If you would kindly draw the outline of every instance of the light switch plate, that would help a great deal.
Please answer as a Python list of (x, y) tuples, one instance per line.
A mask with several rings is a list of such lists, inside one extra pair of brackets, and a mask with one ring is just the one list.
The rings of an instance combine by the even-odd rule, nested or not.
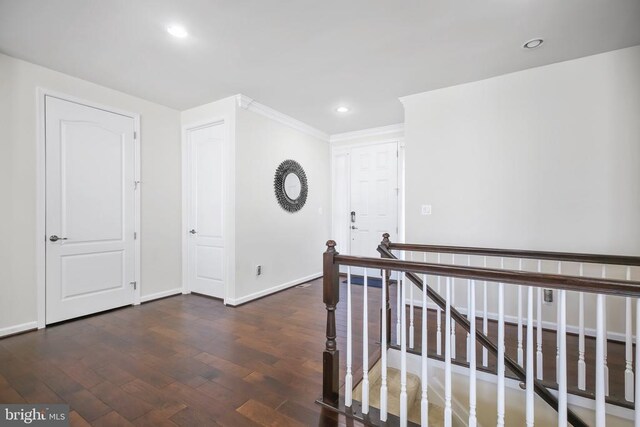
[(421, 208), (421, 215), (431, 215), (432, 213), (432, 209), (431, 205), (422, 205)]

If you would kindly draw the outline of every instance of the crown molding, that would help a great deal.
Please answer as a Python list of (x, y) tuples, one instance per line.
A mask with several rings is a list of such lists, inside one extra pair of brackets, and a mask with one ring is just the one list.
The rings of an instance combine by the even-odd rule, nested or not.
[(268, 118), (276, 121), (310, 136), (329, 142), (330, 136), (322, 131), (307, 124), (258, 102), (251, 98), (242, 94), (237, 94), (236, 99), (237, 107), (254, 112)]
[(404, 107), (406, 100), (412, 97), (417, 94), (410, 94), (412, 95), (408, 95), (401, 97), (397, 98)]
[(371, 137), (380, 136), (386, 135), (394, 133), (404, 133), (404, 123), (399, 123), (397, 124), (367, 129), (356, 131), (348, 132), (337, 134), (331, 135), (330, 140), (331, 143), (345, 141), (367, 137)]

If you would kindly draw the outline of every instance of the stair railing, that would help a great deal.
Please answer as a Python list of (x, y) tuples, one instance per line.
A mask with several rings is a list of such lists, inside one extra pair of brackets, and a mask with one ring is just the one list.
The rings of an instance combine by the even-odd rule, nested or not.
[[(633, 268), (637, 277), (640, 257), (626, 256), (517, 250), (394, 243), (389, 240), (389, 234), (385, 233), (378, 249), (382, 257), (395, 258), (392, 251), (401, 252), (405, 258), (413, 259), (419, 253), (419, 258), (427, 261), (427, 254), (439, 264), (449, 254), (449, 264), (456, 264), (456, 260), (466, 259), (466, 266), (472, 266), (471, 257), (476, 258), (476, 265), (487, 266), (487, 258), (499, 263), (501, 271), (505, 269), (505, 259), (516, 261), (519, 271), (523, 271), (523, 260), (530, 260), (536, 266), (531, 274), (542, 274), (542, 262), (548, 263), (546, 270), (554, 269), (558, 278), (558, 285), (537, 286), (536, 351), (536, 380), (543, 380), (542, 334), (544, 325), (542, 316), (543, 294), (545, 288), (556, 289), (558, 295), (556, 323), (544, 327), (555, 327), (556, 343), (555, 372), (554, 384), (547, 380), (546, 385), (558, 389), (559, 407), (539, 392), (539, 384), (534, 381), (536, 392), (560, 412), (559, 418), (564, 418), (567, 405), (567, 370), (566, 319), (567, 291), (578, 291), (578, 328), (577, 387), (586, 397), (595, 398), (596, 406), (596, 425), (605, 425), (606, 401), (628, 407), (633, 407), (630, 403), (634, 401), (634, 389), (640, 382), (634, 380), (633, 365), (632, 296), (626, 296), (619, 283), (634, 284), (631, 280)], [(624, 340), (625, 348), (624, 395), (625, 402), (609, 398), (609, 370), (607, 364), (607, 348), (610, 341), (607, 325), (607, 295), (624, 297), (625, 327)], [(585, 294), (594, 296), (596, 300), (596, 381), (595, 394), (586, 391), (585, 334)], [(579, 277), (584, 277), (586, 268), (591, 267), (592, 272), (596, 267), (601, 280), (613, 275), (611, 266), (617, 266), (617, 277), (624, 280), (613, 281), (608, 288), (604, 282), (597, 290), (582, 288), (573, 289), (561, 279), (571, 277), (563, 274), (563, 270), (573, 266)], [(519, 379), (523, 381), (524, 372), (523, 329), (524, 320), (522, 312), (523, 285), (517, 284), (517, 365), (508, 357), (504, 359), (510, 370)], [(526, 324), (532, 326), (527, 328), (527, 350), (533, 352), (533, 287), (528, 287)], [(504, 368), (501, 363), (505, 351), (498, 353), (490, 346), (483, 345), (482, 367), (487, 367), (487, 351), (498, 356), (499, 387), (503, 384)], [(483, 291), (482, 335), (487, 336), (487, 281), (483, 281)], [(467, 319), (460, 324), (469, 332), (468, 321), (477, 310), (471, 310), (470, 300), (471, 279), (467, 279), (467, 306), (462, 308), (467, 312)], [(504, 307), (498, 312), (498, 342), (504, 342)], [(504, 283), (498, 283), (498, 303), (504, 305)], [(407, 278), (422, 290), (422, 283), (413, 275)], [(527, 415), (527, 425), (533, 425), (533, 412)], [(534, 371), (534, 363), (526, 363), (527, 371)], [(504, 392), (498, 391), (499, 406), (504, 397)], [(455, 341), (455, 319), (451, 331), (452, 336)], [(443, 305), (436, 303), (438, 315)], [(498, 415), (500, 425), (501, 412), (499, 408)], [(440, 277), (436, 280), (440, 289)], [(471, 356), (467, 353), (467, 362)]]
[[(467, 348), (475, 348), (475, 342), (497, 357), (497, 425), (505, 425), (505, 370), (509, 369), (517, 378), (526, 384), (526, 425), (534, 425), (534, 392), (558, 412), (558, 425), (587, 426), (567, 405), (566, 353), (566, 291), (576, 291), (598, 295), (597, 349), (598, 361), (604, 361), (603, 295), (607, 294), (631, 298), (640, 298), (640, 282), (573, 276), (481, 267), (469, 264), (464, 266), (400, 260), (394, 258), (393, 250), (433, 252), (434, 247), (426, 248), (422, 245), (403, 245), (390, 243), (387, 234), (378, 249), (383, 259), (339, 255), (335, 249), (335, 242), (329, 240), (324, 258), (323, 297), (327, 312), (326, 344), (323, 354), (323, 394), (320, 402), (328, 407), (342, 411), (369, 424), (377, 425), (386, 420), (387, 424), (407, 425), (407, 330), (407, 323), (412, 323), (413, 313), (407, 314), (407, 285), (427, 290), (422, 295), (423, 314), (419, 329), (421, 336), (421, 425), (428, 425), (427, 366), (427, 299), (445, 313), (444, 346), (445, 379), (444, 410), (445, 427), (452, 425), (452, 365), (455, 337), (450, 333), (458, 323), (469, 335)], [(382, 323), (380, 331), (383, 345), (380, 389), (372, 392), (380, 393), (379, 408), (372, 408), (369, 404), (368, 363), (363, 363), (360, 398), (360, 412), (354, 410), (352, 353), (351, 306), (351, 275), (349, 270), (354, 267), (365, 268), (363, 292), (364, 301), (367, 301), (367, 269), (382, 270), (382, 297), (380, 307)], [(533, 337), (533, 289), (556, 289), (559, 293), (558, 358), (561, 367), (558, 377), (558, 399), (534, 376)], [(522, 360), (515, 361), (505, 354), (504, 284), (524, 287), (527, 295), (526, 344), (522, 346)], [(386, 374), (387, 370), (386, 349), (391, 340), (390, 280), (393, 271), (399, 304), (396, 311), (400, 326), (397, 330), (400, 352), (400, 375), (399, 412), (398, 417), (388, 414)], [(486, 282), (498, 283), (498, 346), (488, 338), (484, 318), (482, 329), (470, 326), (476, 323), (475, 292), (480, 289), (486, 302)], [(340, 396), (341, 381), (338, 345), (336, 341), (336, 313), (340, 292), (339, 266), (347, 266), (347, 357), (344, 396)], [(470, 367), (469, 380), (469, 425), (476, 424), (476, 351), (468, 351), (467, 358)], [(466, 316), (454, 307), (452, 294), (455, 280), (467, 282), (469, 305)], [(363, 362), (368, 360), (367, 306), (363, 303)], [(604, 406), (596, 403), (596, 426), (604, 425), (605, 415)], [(445, 298), (429, 284), (431, 280), (445, 285)], [(601, 368), (597, 374), (598, 389), (603, 388), (604, 374)], [(626, 257), (630, 264), (640, 260), (632, 257)], [(590, 258), (585, 255), (580, 262), (589, 262)], [(635, 385), (640, 391), (640, 381), (636, 377)], [(441, 253), (450, 253), (443, 247), (438, 247)], [(596, 390), (596, 402), (602, 393)], [(640, 300), (635, 301), (640, 310)], [(519, 321), (518, 331), (523, 330)], [(520, 305), (522, 294), (518, 292)], [(541, 324), (538, 316), (538, 330)]]

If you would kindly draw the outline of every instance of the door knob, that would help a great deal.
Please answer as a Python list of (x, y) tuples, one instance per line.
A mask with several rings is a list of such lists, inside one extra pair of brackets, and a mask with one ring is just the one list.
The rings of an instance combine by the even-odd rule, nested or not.
[(57, 236), (57, 235), (53, 235), (48, 239), (52, 242), (55, 242), (59, 240), (66, 240), (68, 239), (64, 237), (62, 238)]
[(191, 229), (189, 232), (190, 234), (195, 235), (197, 233), (195, 229)]
[(352, 229), (356, 230), (357, 229), (358, 229), (356, 226), (352, 225), (351, 228)]

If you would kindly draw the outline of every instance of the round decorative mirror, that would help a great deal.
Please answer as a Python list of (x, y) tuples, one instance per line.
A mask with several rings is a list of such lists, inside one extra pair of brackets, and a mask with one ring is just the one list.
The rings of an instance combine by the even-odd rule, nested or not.
[(306, 201), (308, 190), (306, 174), (300, 164), (293, 160), (284, 160), (278, 167), (275, 174), (274, 185), (275, 194), (279, 204), (284, 209), (290, 212), (296, 212), (302, 208)]
[(285, 178), (284, 183), (284, 190), (287, 197), (292, 200), (296, 200), (300, 196), (301, 190), (301, 182), (297, 175), (293, 173), (289, 173)]

